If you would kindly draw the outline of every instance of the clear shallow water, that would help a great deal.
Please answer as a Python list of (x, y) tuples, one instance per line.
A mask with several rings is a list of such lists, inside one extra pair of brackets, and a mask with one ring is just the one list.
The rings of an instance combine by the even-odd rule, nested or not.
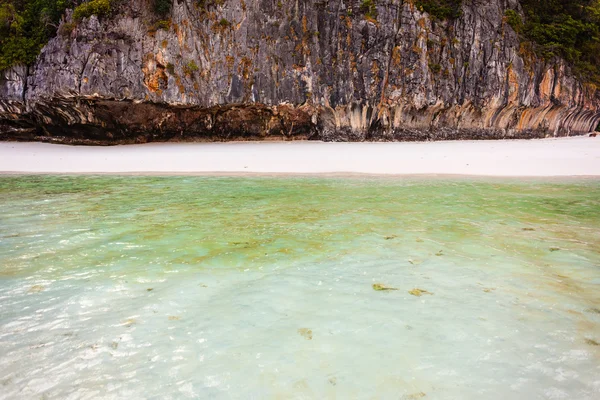
[[(600, 399), (600, 238), (600, 181), (540, 182), (367, 178), (63, 177), (0, 177), (0, 399), (168, 398), (509, 399)], [(375, 291), (372, 285), (379, 283), (399, 290)], [(429, 292), (419, 297), (408, 293), (415, 288)]]

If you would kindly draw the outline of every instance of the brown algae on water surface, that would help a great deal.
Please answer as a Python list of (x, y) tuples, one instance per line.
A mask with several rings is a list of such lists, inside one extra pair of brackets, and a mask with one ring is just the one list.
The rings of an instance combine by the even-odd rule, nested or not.
[(587, 344), (593, 346), (600, 346), (600, 342), (599, 344), (598, 342), (594, 340), (589, 338), (585, 338), (586, 345)]
[(425, 294), (432, 295), (433, 295), (433, 293), (422, 289), (416, 288), (409, 291), (407, 292), (410, 294), (414, 296), (420, 297)]
[(172, 315), (168, 317), (168, 320), (172, 321), (176, 321), (181, 319), (181, 317), (179, 316), (174, 316)]
[(378, 291), (394, 291), (399, 289), (391, 287), (380, 283), (376, 283), (372, 285), (373, 290)]
[(300, 328), (299, 330), (298, 328), (298, 333), (302, 336), (307, 340), (312, 340), (313, 334), (312, 330), (307, 328)]

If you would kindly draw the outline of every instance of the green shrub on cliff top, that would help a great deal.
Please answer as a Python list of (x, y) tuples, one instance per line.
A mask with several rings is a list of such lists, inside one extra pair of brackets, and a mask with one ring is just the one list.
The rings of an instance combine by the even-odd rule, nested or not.
[(600, 84), (600, 0), (547, 0), (543, 2), (536, 0), (520, 0), (525, 14), (525, 19), (522, 32), (525, 38), (535, 43), (536, 54), (546, 58), (560, 56), (573, 65), (575, 69), (583, 78)]
[(76, 22), (92, 15), (104, 16), (110, 13), (112, 0), (93, 0), (83, 3), (79, 0), (0, 0), (0, 71), (15, 65), (21, 64), (28, 65), (34, 63), (40, 51), (50, 38), (55, 36), (62, 16), (67, 8), (74, 8), (73, 17)]
[(50, 37), (54, 36), (61, 17), (65, 9), (73, 6), (73, 1), (69, 0), (1, 0), (0, 5), (0, 70), (19, 64), (32, 64), (35, 60), (41, 49), (47, 42)]
[(111, 10), (111, 0), (91, 0), (81, 4), (74, 9), (73, 14), (73, 19), (78, 22), (85, 18), (89, 18), (93, 15), (100, 17), (105, 16), (109, 14)]

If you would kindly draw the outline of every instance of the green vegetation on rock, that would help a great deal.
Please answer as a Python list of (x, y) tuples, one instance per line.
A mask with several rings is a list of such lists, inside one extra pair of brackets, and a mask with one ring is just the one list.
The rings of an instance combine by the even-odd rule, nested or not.
[(0, 2), (0, 70), (19, 64), (32, 64), (42, 48), (51, 37), (55, 35), (60, 19), (65, 9), (73, 6), (73, 2), (69, 0), (9, 0)]
[(183, 70), (186, 75), (192, 75), (200, 69), (194, 60), (190, 60), (183, 66)]
[(523, 29), (523, 22), (521, 17), (517, 11), (510, 9), (505, 11), (505, 15), (506, 21), (513, 29), (516, 33), (521, 33)]
[(222, 6), (225, 2), (225, 0), (196, 0), (196, 4), (199, 9), (205, 11), (211, 6)]
[(573, 65), (575, 69), (584, 79), (600, 83), (600, 0), (548, 0), (542, 2), (538, 0), (520, 0), (526, 17), (523, 24), (523, 33), (525, 38), (535, 43), (534, 49), (537, 54), (548, 59), (556, 56), (560, 56)]
[(73, 14), (73, 21), (79, 22), (85, 18), (89, 18), (93, 15), (100, 17), (105, 16), (109, 14), (111, 10), (111, 0), (90, 0), (79, 5), (74, 9)]
[(431, 71), (435, 74), (436, 74), (440, 73), (442, 68), (440, 64), (434, 63), (429, 63), (429, 67)]
[(377, 16), (377, 11), (376, 4), (375, 0), (362, 0), (360, 7), (360, 11), (368, 18), (374, 20), (376, 20)]
[(221, 18), (219, 22), (220, 27), (225, 28), (230, 27), (231, 25), (231, 23), (225, 18)]
[[(113, 0), (93, 0), (83, 3), (76, 0), (8, 0), (0, 2), (0, 71), (15, 65), (29, 65), (34, 63), (43, 46), (56, 34), (61, 18), (67, 8), (73, 9), (73, 20), (77, 22), (92, 15), (104, 16), (110, 13)], [(68, 24), (60, 33), (65, 36), (69, 34), (74, 29), (74, 25)]]
[[(505, 21), (521, 36), (524, 41), (532, 44), (532, 52), (538, 56), (547, 59), (558, 57), (563, 58), (573, 66), (576, 73), (585, 80), (600, 84), (600, 0), (519, 0), (525, 17), (520, 14), (520, 10), (508, 9), (505, 13)], [(415, 0), (415, 4), (420, 10), (428, 13), (433, 20), (442, 20), (458, 18), (461, 14), (462, 0)]]
[(175, 75), (175, 68), (174, 64), (170, 63), (168, 63), (166, 67), (166, 68), (170, 75)]
[(170, 13), (172, 5), (172, 0), (153, 0), (153, 7), (154, 11), (158, 16), (165, 17)]
[(459, 17), (461, 13), (460, 8), (462, 4), (462, 0), (415, 0), (415, 4), (420, 10), (428, 13), (432, 18), (441, 20), (448, 19), (453, 19)]

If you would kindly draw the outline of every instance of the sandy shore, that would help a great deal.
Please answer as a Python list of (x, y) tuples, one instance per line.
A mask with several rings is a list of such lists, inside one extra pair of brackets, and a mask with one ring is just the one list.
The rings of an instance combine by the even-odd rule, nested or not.
[(207, 173), (298, 173), (302, 174), (321, 173), (418, 174), (551, 177), (556, 176), (600, 176), (600, 138), (575, 137), (543, 140), (430, 142), (424, 143), (350, 143), (282, 142), (204, 143), (163, 143), (107, 147), (81, 147), (34, 143), (0, 143), (0, 173), (112, 173), (200, 174)]

